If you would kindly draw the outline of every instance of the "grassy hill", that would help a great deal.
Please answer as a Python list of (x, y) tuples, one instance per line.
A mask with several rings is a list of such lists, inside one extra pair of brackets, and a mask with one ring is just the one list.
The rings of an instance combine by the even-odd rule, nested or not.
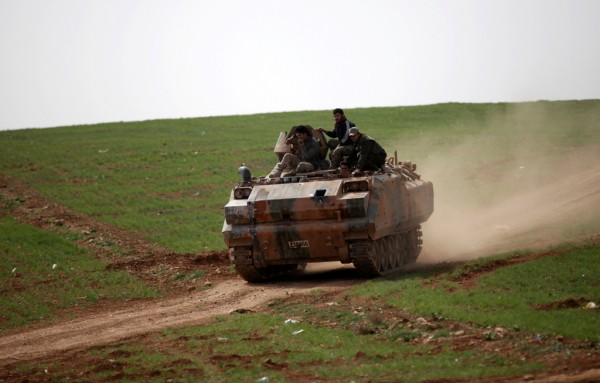
[[(266, 175), (277, 159), (272, 151), (279, 131), (285, 131), (298, 124), (332, 128), (331, 111), (302, 112), (105, 124), (0, 132), (0, 174), (23, 180), (51, 200), (101, 221), (134, 231), (177, 252), (195, 252), (225, 248), (220, 233), (222, 225), (222, 209), (231, 188), (238, 181), (237, 168), (244, 162), (255, 175)], [(565, 176), (584, 167), (591, 167), (599, 148), (600, 100), (584, 101), (544, 102), (512, 104), (443, 104), (426, 106), (356, 109), (346, 110), (347, 117), (366, 133), (381, 142), (391, 156), (396, 149), (400, 158), (416, 162), (424, 178), (433, 180), (436, 191), (436, 208), (464, 201), (466, 192), (470, 206), (484, 206), (502, 195), (518, 193), (543, 179)], [(503, 175), (510, 171), (519, 172), (519, 182), (507, 182)]]
[[(0, 380), (116, 381), (452, 381), (523, 381), (548, 373), (574, 373), (600, 368), (598, 309), (583, 309), (600, 300), (600, 243), (600, 100), (503, 104), (445, 104), (411, 107), (348, 109), (345, 113), (361, 130), (381, 142), (390, 155), (415, 162), (423, 177), (434, 182), (436, 207), (432, 218), (424, 226), (425, 245), (420, 267), (402, 274), (362, 282), (335, 294), (315, 292), (271, 301), (261, 312), (217, 317), (206, 325), (172, 328), (42, 360), (16, 361), (7, 368), (0, 363)], [(199, 253), (224, 250), (221, 234), (222, 210), (232, 186), (238, 182), (237, 168), (244, 162), (255, 176), (267, 174), (277, 159), (272, 151), (279, 132), (299, 124), (330, 128), (333, 124), (329, 110), (240, 116), (116, 123), (0, 132), (0, 335), (19, 330), (19, 326), (69, 318), (84, 306), (105, 315), (111, 303), (160, 297), (177, 285), (184, 294), (204, 284), (206, 270), (214, 267), (197, 263)], [(221, 278), (236, 278), (227, 266), (217, 272)]]

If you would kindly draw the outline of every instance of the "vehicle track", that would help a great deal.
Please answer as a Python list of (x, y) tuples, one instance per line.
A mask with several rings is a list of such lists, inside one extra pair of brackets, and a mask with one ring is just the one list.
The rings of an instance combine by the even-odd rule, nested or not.
[(195, 325), (203, 323), (216, 316), (249, 310), (258, 311), (270, 300), (295, 294), (305, 294), (316, 288), (322, 291), (340, 290), (356, 282), (355, 280), (306, 281), (257, 285), (252, 285), (238, 278), (225, 280), (209, 288), (178, 297), (154, 300), (140, 300), (129, 302), (126, 307), (110, 310), (92, 312), (78, 318), (42, 327), (21, 330), (17, 332), (0, 338), (0, 365), (10, 364), (16, 361), (28, 360), (43, 357), (60, 352), (87, 348), (91, 346), (119, 340), (172, 327)]

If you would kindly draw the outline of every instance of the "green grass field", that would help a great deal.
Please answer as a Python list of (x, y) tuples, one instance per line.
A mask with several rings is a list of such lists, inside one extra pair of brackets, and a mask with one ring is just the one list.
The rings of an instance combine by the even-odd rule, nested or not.
[[(506, 104), (445, 104), (410, 107), (347, 109), (346, 114), (362, 131), (380, 141), (390, 155), (396, 150), (400, 159), (416, 162), (423, 178), (432, 180), (436, 191), (436, 214), (445, 217), (443, 209), (475, 207), (483, 217), (504, 206), (497, 201), (542, 189), (552, 190), (563, 179), (568, 183), (549, 196), (562, 205), (539, 205), (535, 217), (511, 238), (511, 245), (542, 243), (551, 255), (520, 262), (514, 261), (543, 250), (524, 249), (514, 252), (479, 252), (475, 260), (438, 259), (437, 265), (359, 284), (334, 297), (315, 293), (306, 298), (270, 302), (267, 312), (217, 317), (208, 325), (174, 329), (88, 349), (78, 356), (79, 365), (66, 358), (18, 365), (18, 370), (34, 381), (39, 379), (101, 381), (264, 381), (418, 381), (503, 376), (516, 378), (545, 371), (553, 363), (543, 356), (568, 361), (574, 354), (600, 360), (599, 310), (584, 310), (585, 302), (600, 302), (600, 244), (581, 240), (600, 233), (600, 212), (596, 205), (598, 189), (592, 181), (600, 170), (600, 100)], [(224, 249), (221, 233), (224, 206), (232, 186), (238, 182), (237, 168), (244, 162), (256, 176), (267, 174), (276, 160), (273, 149), (278, 133), (299, 124), (332, 128), (331, 111), (302, 112), (105, 124), (0, 132), (0, 175), (19, 179), (54, 202), (99, 221), (126, 229), (181, 254)], [(76, 233), (47, 232), (16, 221), (10, 214), (24, 201), (0, 199), (0, 334), (24, 325), (66, 318), (74, 307), (91, 307), (99, 302), (158, 297), (163, 292), (124, 272), (107, 269), (109, 261), (76, 246)], [(434, 241), (446, 227), (460, 227), (456, 221), (442, 222), (428, 227), (423, 236)], [(458, 344), (461, 330), (485, 348), (475, 349)], [(440, 326), (418, 325), (417, 316)], [(436, 251), (449, 250), (444, 241), (436, 243)], [(509, 331), (507, 337), (495, 331), (497, 327)], [(284, 324), (291, 316), (300, 322)]]
[(157, 297), (157, 289), (148, 286), (124, 271), (106, 270), (106, 264), (75, 245), (70, 241), (55, 234), (22, 224), (9, 217), (0, 217), (0, 306), (0, 334), (5, 329), (46, 319), (52, 320), (62, 309), (78, 306), (89, 307), (102, 300), (109, 301)]
[[(600, 287), (595, 276), (600, 270), (600, 244), (571, 244), (549, 249), (550, 255), (522, 262), (517, 261), (532, 254), (527, 252), (504, 254), (456, 264), (445, 264), (360, 284), (334, 296), (316, 291), (307, 296), (271, 301), (267, 313), (232, 314), (216, 317), (208, 324), (166, 330), (145, 336), (95, 347), (77, 355), (80, 362), (74, 364), (68, 357), (38, 364), (21, 365), (22, 372), (33, 378), (48, 375), (54, 380), (82, 379), (89, 381), (121, 380), (128, 381), (211, 381), (222, 382), (245, 381), (351, 381), (360, 382), (399, 381), (408, 382), (460, 380), (469, 381), (479, 378), (503, 377), (504, 381), (521, 381), (523, 377), (544, 373), (556, 363), (579, 363), (581, 357), (600, 361), (599, 334), (600, 319), (597, 310), (584, 310), (585, 301), (597, 300)], [(480, 276), (470, 284), (458, 284), (474, 274)], [(562, 305), (577, 300), (577, 305)]]
[[(23, 180), (52, 200), (99, 220), (132, 230), (177, 252), (195, 252), (225, 248), (220, 233), (222, 225), (222, 210), (231, 188), (238, 181), (237, 168), (244, 162), (255, 175), (266, 175), (276, 161), (273, 148), (279, 132), (299, 124), (332, 128), (330, 111), (313, 111), (245, 116), (135, 122), (0, 132), (0, 173)], [(600, 144), (598, 134), (600, 101), (574, 101), (515, 104), (446, 104), (413, 107), (350, 109), (345, 112), (364, 132), (380, 141), (391, 156), (396, 149), (400, 159), (408, 159), (418, 164), (420, 172), (429, 179), (436, 173), (438, 183), (450, 184), (450, 193), (458, 188), (479, 191), (473, 195), (473, 202), (485, 203), (499, 193), (511, 193), (520, 188), (519, 184), (504, 182), (490, 182), (490, 178), (528, 162), (560, 165), (572, 151), (584, 148), (595, 151)], [(538, 178), (556, 171), (552, 166), (528, 166), (520, 176)]]

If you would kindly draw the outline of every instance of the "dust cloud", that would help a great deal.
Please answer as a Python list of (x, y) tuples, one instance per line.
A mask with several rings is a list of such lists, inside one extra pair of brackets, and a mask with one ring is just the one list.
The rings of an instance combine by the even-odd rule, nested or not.
[(423, 224), (423, 250), (419, 262), (434, 262), (465, 260), (522, 248), (536, 248), (571, 240), (578, 240), (600, 233), (600, 110), (588, 110), (582, 115), (576, 116), (574, 125), (570, 125), (568, 116), (549, 112), (546, 108), (535, 104), (516, 107), (501, 115), (489, 116), (478, 134), (464, 138), (459, 144), (443, 152), (430, 154), (423, 163), (418, 164), (423, 178), (434, 182), (435, 210), (429, 221)]

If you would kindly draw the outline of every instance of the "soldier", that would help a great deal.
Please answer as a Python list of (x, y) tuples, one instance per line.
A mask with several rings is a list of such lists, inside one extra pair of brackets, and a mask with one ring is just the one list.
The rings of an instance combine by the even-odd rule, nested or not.
[(297, 126), (295, 133), (297, 137), (298, 150), (297, 153), (286, 153), (280, 162), (278, 162), (268, 176), (270, 178), (292, 176), (298, 173), (304, 173), (313, 171), (319, 168), (320, 154), (320, 148), (319, 143), (313, 138), (309, 129), (305, 126)]
[(351, 176), (350, 167), (350, 166), (349, 162), (345, 161), (341, 161), (343, 162), (340, 162), (338, 174), (340, 178), (347, 178)]
[(355, 151), (353, 157), (357, 161), (353, 174), (355, 175), (363, 171), (369, 170), (376, 171), (381, 169), (385, 162), (387, 154), (383, 148), (373, 139), (359, 132), (358, 128), (354, 127), (349, 130), (349, 137), (353, 142)]
[(317, 129), (332, 138), (326, 143), (331, 151), (330, 155), (331, 163), (331, 169), (335, 169), (338, 167), (344, 156), (349, 156), (352, 154), (353, 144), (348, 135), (349, 129), (356, 125), (352, 122), (347, 120), (343, 110), (339, 108), (333, 109), (333, 115), (335, 122), (334, 128), (332, 131), (328, 131), (322, 128)]

